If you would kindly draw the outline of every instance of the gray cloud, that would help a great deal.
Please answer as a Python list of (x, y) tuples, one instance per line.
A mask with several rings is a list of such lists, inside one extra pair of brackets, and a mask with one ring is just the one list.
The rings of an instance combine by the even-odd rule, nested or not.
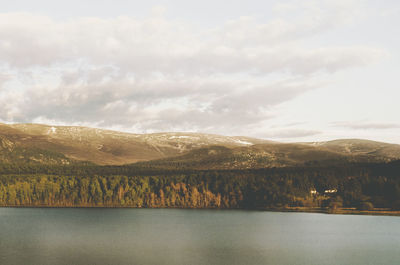
[[(193, 81), (188, 79), (172, 82), (167, 80), (154, 82), (150, 81), (131, 83), (127, 80), (120, 80), (116, 83), (112, 80), (102, 83), (95, 82), (90, 85), (81, 85), (63, 86), (56, 89), (28, 89), (19, 104), (14, 102), (13, 106), (18, 106), (23, 115), (14, 117), (19, 122), (31, 121), (38, 117), (54, 120), (62, 118), (69, 123), (77, 121), (77, 117), (83, 122), (97, 121), (100, 126), (117, 126), (123, 124), (129, 126), (134, 124), (142, 129), (151, 128), (155, 130), (177, 130), (181, 128), (188, 130), (192, 128), (197, 130), (206, 129), (210, 130), (217, 126), (227, 131), (232, 128), (246, 126), (270, 118), (270, 108), (293, 97), (300, 93), (313, 88), (311, 84), (287, 81), (275, 83), (268, 86), (259, 86), (253, 87), (251, 82), (245, 81), (234, 83), (228, 80), (222, 79), (199, 81), (196, 77)], [(120, 79), (117, 75), (115, 78)]]

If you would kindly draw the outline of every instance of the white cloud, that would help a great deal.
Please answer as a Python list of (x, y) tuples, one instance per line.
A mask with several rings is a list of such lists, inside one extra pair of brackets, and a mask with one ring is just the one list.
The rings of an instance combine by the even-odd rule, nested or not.
[(8, 74), (4, 74), (0, 73), (0, 90), (3, 86), (3, 84), (10, 80), (11, 80), (12, 77)]
[(336, 122), (332, 123), (332, 126), (352, 129), (359, 130), (375, 130), (392, 129), (396, 129), (400, 128), (400, 123), (390, 123), (380, 122), (360, 121), (345, 121), (341, 122)]
[[(165, 8), (157, 7), (149, 18), (118, 17), (109, 19), (91, 17), (57, 21), (48, 17), (25, 13), (0, 14), (0, 67), (19, 73), (14, 77), (14, 84), (19, 82), (21, 89), (0, 91), (0, 119), (11, 122), (50, 121), (69, 124), (92, 124), (97, 126), (146, 131), (185, 130), (196, 130), (222, 133), (243, 132), (272, 117), (272, 107), (292, 99), (320, 85), (320, 81), (337, 71), (372, 63), (385, 55), (385, 51), (370, 46), (335, 46), (321, 45), (311, 49), (303, 40), (349, 21), (349, 6), (339, 6), (336, 2), (328, 1), (321, 7), (311, 0), (297, 18), (279, 16), (266, 23), (261, 23), (251, 17), (243, 17), (212, 28), (197, 28), (181, 21), (168, 20), (164, 16)], [(24, 75), (29, 82), (18, 77)]]
[(275, 130), (269, 130), (261, 135), (265, 138), (278, 139), (283, 139), (287, 138), (294, 139), (300, 138), (300, 139), (305, 137), (319, 135), (317, 134), (322, 134), (322, 131), (315, 130), (301, 129), (277, 129), (279, 130), (273, 129)]

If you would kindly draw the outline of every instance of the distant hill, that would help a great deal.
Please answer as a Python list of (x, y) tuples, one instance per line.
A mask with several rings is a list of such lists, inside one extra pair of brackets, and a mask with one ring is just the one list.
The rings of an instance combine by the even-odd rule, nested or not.
[(168, 168), (219, 169), (238, 169), (322, 164), (326, 165), (347, 162), (386, 162), (400, 159), (400, 145), (365, 140), (353, 139), (306, 143), (281, 143), (241, 136), (224, 136), (211, 134), (191, 133), (169, 133), (135, 134), (77, 126), (57, 126), (34, 124), (0, 124), (0, 163), (30, 163), (63, 165), (85, 161), (100, 165), (119, 165), (137, 163), (145, 167)]
[[(12, 125), (0, 124), (0, 138), (6, 151), (3, 157), (0, 157), (1, 161), (6, 162), (20, 160), (26, 161), (47, 163), (51, 158), (62, 157), (70, 161), (89, 161), (101, 165), (118, 165), (158, 159), (180, 155), (192, 150), (203, 147), (213, 145), (218, 145), (231, 148), (269, 142), (269, 141), (245, 137), (233, 137), (208, 134), (190, 133), (170, 133), (136, 134), (127, 133), (83, 127), (71, 126), (54, 126), (35, 124), (16, 124)], [(36, 156), (26, 155), (15, 160), (14, 150), (19, 150), (18, 152), (25, 150), (30, 153), (36, 153), (40, 158), (40, 153), (45, 152), (50, 153), (48, 158), (39, 160), (34, 157)]]
[(341, 153), (343, 154), (360, 155), (370, 156), (378, 158), (394, 159), (398, 159), (400, 156), (400, 150), (399, 145), (360, 139), (339, 139), (341, 140), (336, 140), (324, 142), (306, 143), (307, 144), (327, 149), (328, 150)]
[(292, 143), (288, 144), (280, 143), (256, 144), (251, 146), (230, 148), (219, 146), (209, 146), (193, 150), (183, 155), (140, 163), (140, 165), (155, 168), (170, 168), (177, 169), (181, 168), (204, 169), (245, 169), (296, 166), (335, 165), (341, 165), (345, 163), (360, 162), (366, 163), (371, 162), (387, 162), (400, 159), (400, 146), (396, 145), (381, 143), (383, 147), (377, 148), (373, 144), (370, 149), (365, 149), (365, 141), (361, 147), (356, 144), (360, 140), (356, 140), (352, 146), (353, 151), (349, 151), (334, 143), (328, 142), (321, 145), (317, 144), (303, 143)]

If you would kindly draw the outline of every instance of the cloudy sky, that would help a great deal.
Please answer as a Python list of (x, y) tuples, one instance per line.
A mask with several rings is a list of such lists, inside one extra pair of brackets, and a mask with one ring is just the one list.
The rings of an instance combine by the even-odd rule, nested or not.
[(340, 138), (362, 138), (400, 143), (400, 1), (318, 0), (268, 1), (264, 0), (208, 0), (198, 1), (176, 0), (142, 1), (120, 0), (71, 0), (65, 1), (43, 0), (1, 1), (0, 18), (0, 121), (7, 123), (42, 123), (58, 125), (80, 125), (139, 133), (167, 131), (190, 131), (234, 135), (244, 135), (284, 141), (310, 141)]

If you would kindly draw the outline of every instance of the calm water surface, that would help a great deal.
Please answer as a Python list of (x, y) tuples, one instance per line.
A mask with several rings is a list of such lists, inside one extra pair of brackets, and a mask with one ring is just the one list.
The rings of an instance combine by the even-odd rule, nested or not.
[(326, 264), (373, 265), (400, 264), (400, 217), (341, 215), (331, 215), (304, 213), (283, 213), (252, 211), (185, 210), (171, 209), (36, 209), (0, 208), (0, 264), (19, 265), (38, 264), (104, 265), (133, 264), (143, 265), (152, 264), (182, 264), (186, 265), (209, 264), (239, 264), (243, 265), (260, 264), (293, 265), (322, 265)]

